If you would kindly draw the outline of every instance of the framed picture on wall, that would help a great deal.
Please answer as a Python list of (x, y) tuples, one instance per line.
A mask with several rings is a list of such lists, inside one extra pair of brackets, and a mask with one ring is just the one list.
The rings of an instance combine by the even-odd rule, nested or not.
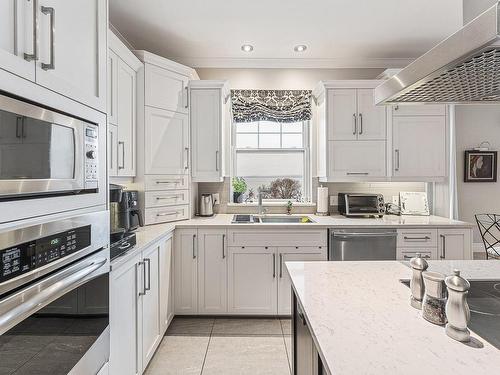
[(465, 165), (464, 182), (497, 182), (497, 151), (489, 151), (467, 150), (465, 152)]

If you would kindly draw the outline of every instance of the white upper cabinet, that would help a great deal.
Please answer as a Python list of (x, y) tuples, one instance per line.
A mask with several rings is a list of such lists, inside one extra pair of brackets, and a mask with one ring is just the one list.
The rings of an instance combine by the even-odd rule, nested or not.
[(109, 30), (107, 106), (109, 135), (110, 139), (108, 148), (109, 176), (121, 176), (134, 177), (136, 173), (136, 144), (137, 110), (137, 72), (143, 65), (138, 58)]
[(386, 115), (386, 107), (382, 106), (375, 106), (374, 101), (374, 89), (357, 89), (357, 103), (358, 113), (357, 126), (358, 140), (385, 140), (387, 136), (386, 133), (387, 122)]
[(392, 112), (393, 116), (446, 116), (446, 106), (437, 104), (417, 105), (407, 104), (409, 105), (396, 105), (392, 107)]
[(189, 169), (189, 131), (188, 116), (184, 114), (148, 107), (145, 108), (145, 141), (148, 147), (145, 147), (145, 174), (187, 174)]
[(150, 64), (146, 64), (145, 71), (145, 77), (147, 90), (145, 94), (145, 103), (146, 105), (171, 111), (183, 113), (188, 113), (188, 77), (172, 71)]
[(94, 108), (105, 112), (106, 108), (107, 24), (107, 2), (99, 0), (39, 0), (40, 9), (38, 13), (39, 25), (39, 53), (40, 57), (36, 64), (36, 79), (37, 83), (61, 94)]
[(328, 130), (328, 140), (386, 140), (386, 108), (374, 106), (373, 89), (352, 89), (331, 89), (327, 90), (328, 112), (327, 116)]
[(328, 131), (328, 140), (357, 140), (357, 133), (356, 126), (357, 118), (356, 89), (332, 89), (327, 91), (328, 111), (327, 117)]
[(328, 141), (329, 157), (328, 155), (329, 167), (328, 174), (331, 179), (336, 179), (343, 180), (347, 179), (358, 180), (377, 180), (386, 176), (386, 145), (385, 141)]
[(0, 3), (0, 67), (8, 71), (31, 81), (35, 81), (35, 60), (38, 53), (38, 46), (36, 45), (35, 22), (38, 11), (35, 0), (2, 0)]
[(429, 181), (441, 179), (446, 176), (446, 116), (399, 116), (393, 118), (393, 176), (396, 178), (421, 178)]
[(226, 149), (226, 134), (230, 128), (229, 117), (226, 112), (230, 111), (230, 106), (227, 87), (225, 81), (192, 81), (190, 84), (190, 114), (192, 161), (191, 173), (194, 182), (222, 182), (225, 174), (225, 158), (229, 154)]

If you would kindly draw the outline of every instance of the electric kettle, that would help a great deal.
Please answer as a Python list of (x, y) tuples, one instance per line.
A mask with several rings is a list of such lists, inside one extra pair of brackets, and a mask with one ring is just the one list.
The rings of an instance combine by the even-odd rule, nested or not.
[(214, 213), (213, 208), (215, 203), (214, 202), (212, 194), (202, 194), (200, 198), (199, 207), (199, 216), (204, 217), (210, 217), (214, 215)]

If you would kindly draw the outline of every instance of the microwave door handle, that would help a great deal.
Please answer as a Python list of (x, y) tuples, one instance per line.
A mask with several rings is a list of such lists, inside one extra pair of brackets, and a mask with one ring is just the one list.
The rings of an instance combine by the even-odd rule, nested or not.
[[(30, 290), (36, 290), (41, 289), (41, 291), (16, 306), (0, 316), (0, 334), (4, 333), (43, 307), (60, 297), (65, 293), (81, 285), (85, 279), (90, 280), (89, 276), (103, 266), (108, 262), (107, 258), (101, 258), (90, 261), (85, 267), (76, 270), (72, 267), (52, 276), (51, 278), (53, 282), (48, 287), (43, 287), (44, 282), (48, 282), (43, 280), (36, 284), (25, 289)], [(0, 301), (0, 306), (7, 301), (8, 304), (9, 296), (4, 300)]]

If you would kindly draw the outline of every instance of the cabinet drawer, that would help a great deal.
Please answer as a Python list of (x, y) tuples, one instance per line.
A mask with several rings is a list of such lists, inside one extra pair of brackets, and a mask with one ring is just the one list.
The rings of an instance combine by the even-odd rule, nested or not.
[(313, 259), (320, 259), (327, 260), (327, 246), (283, 246), (278, 248), (279, 253), (286, 254), (296, 254), (300, 255), (307, 254), (313, 254), (318, 256)]
[(446, 115), (446, 105), (394, 105), (392, 109), (393, 116), (444, 116)]
[(304, 246), (308, 247), (323, 246), (327, 246), (327, 231), (324, 229), (310, 230), (312, 229), (297, 229), (293, 230), (285, 229), (281, 230), (271, 229), (248, 229), (250, 230), (239, 229), (241, 230), (233, 229), (228, 231), (228, 246)]
[(411, 258), (415, 257), (417, 253), (420, 253), (422, 257), (428, 260), (433, 260), (437, 259), (437, 248), (428, 247), (426, 248), (397, 248), (397, 260), (409, 261)]
[(182, 189), (188, 189), (188, 185), (189, 181), (188, 176), (184, 175), (145, 175), (145, 191), (160, 191)]
[(437, 247), (437, 229), (399, 229), (397, 239), (397, 247), (423, 247), (427, 246), (432, 247)]
[(172, 206), (156, 208), (147, 208), (145, 211), (145, 224), (147, 225), (159, 223), (169, 222), (178, 220), (189, 219), (189, 205), (181, 205), (179, 206)]
[(150, 208), (168, 206), (189, 204), (189, 190), (173, 190), (171, 191), (149, 191), (145, 192), (145, 202), (146, 208)]

